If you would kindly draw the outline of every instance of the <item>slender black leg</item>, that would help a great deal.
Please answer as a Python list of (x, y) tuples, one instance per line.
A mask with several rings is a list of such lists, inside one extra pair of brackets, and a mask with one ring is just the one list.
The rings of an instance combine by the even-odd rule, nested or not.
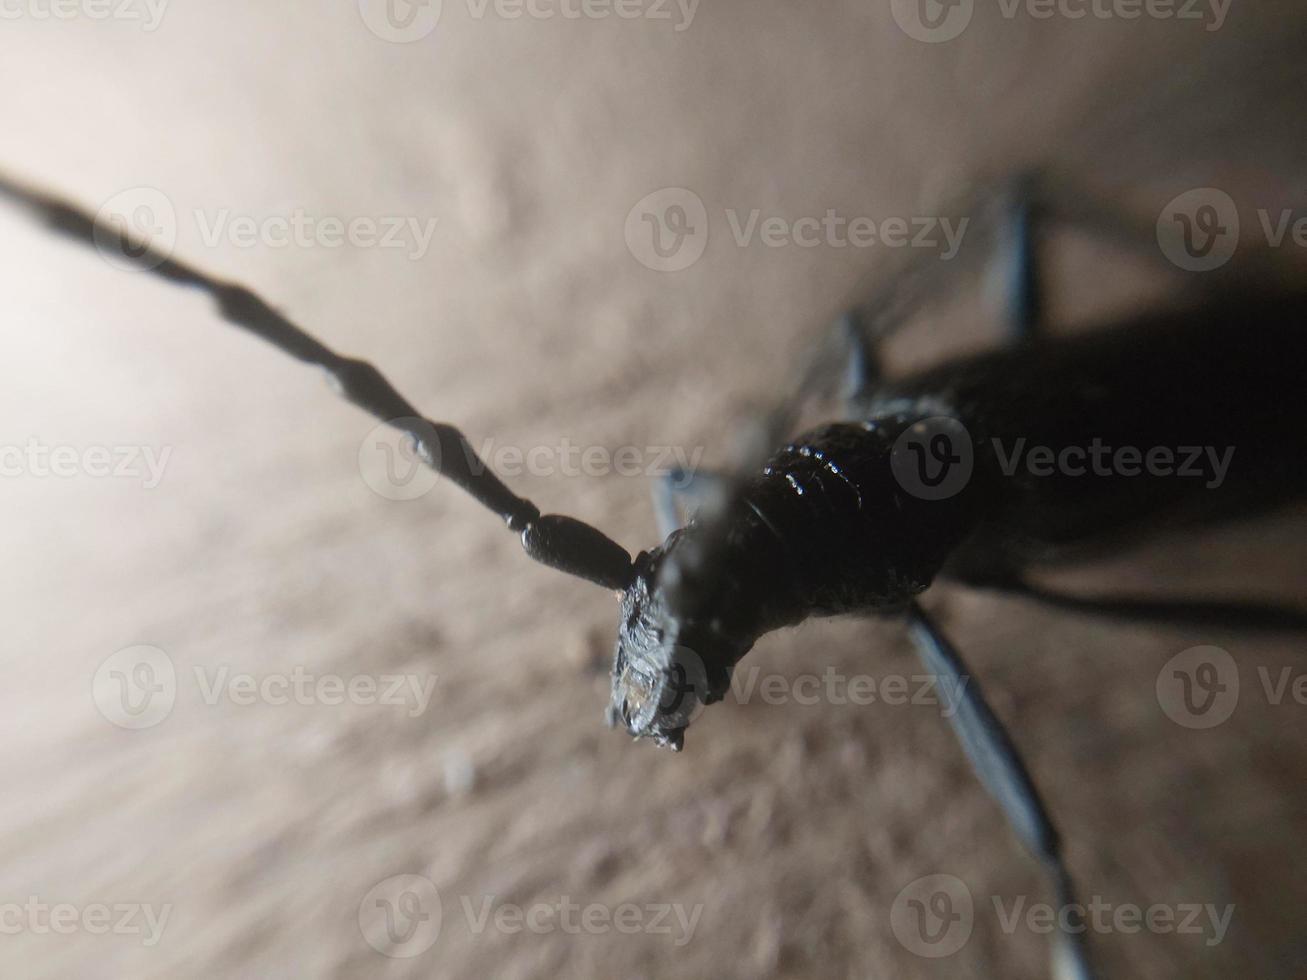
[(791, 394), (749, 431), (743, 462), (730, 473), (718, 473), (674, 471), (656, 483), (652, 489), (655, 515), (664, 538), (682, 525), (677, 496), (696, 500), (701, 522), (712, 529), (679, 547), (663, 566), (661, 584), (667, 589), (669, 609), (674, 616), (690, 616), (699, 597), (712, 594), (725, 538), (723, 531), (730, 512), (740, 503), (743, 484), (782, 443), (803, 409), (810, 401), (838, 398), (850, 418), (858, 415), (856, 403), (871, 394), (882, 373), (874, 345), (879, 333), (868, 313), (856, 308), (842, 315), (806, 358)]
[[(858, 414), (858, 403), (874, 396), (875, 381), (880, 375), (873, 341), (879, 343), (907, 324), (934, 301), (951, 296), (988, 267), (1007, 242), (1010, 272), (1008, 289), (1014, 338), (1031, 337), (1043, 326), (1045, 285), (1038, 254), (1042, 231), (1060, 224), (1078, 224), (1162, 263), (1149, 223), (1136, 219), (1078, 186), (1043, 173), (1003, 184), (984, 183), (937, 212), (949, 218), (948, 250), (905, 249), (897, 260), (883, 263), (858, 291), (868, 299), (837, 323), (837, 344), (819, 344), (796, 377), (796, 384), (761, 421), (740, 466), (725, 481), (719, 512), (726, 515), (738, 501), (744, 475), (753, 472), (784, 439), (801, 410), (816, 395), (843, 394), (850, 417)], [(709, 595), (723, 536), (707, 534), (664, 565), (663, 581), (674, 593), (668, 605), (674, 613), (689, 614), (696, 592)]]
[(1201, 598), (1188, 599), (1154, 598), (1119, 595), (1078, 596), (1027, 583), (1018, 576), (966, 582), (977, 587), (1009, 592), (1061, 609), (1124, 620), (1185, 627), (1202, 626), (1234, 630), (1281, 631), (1307, 631), (1307, 609), (1257, 600)]
[(846, 359), (840, 393), (840, 398), (846, 413), (852, 415), (859, 400), (867, 397), (882, 375), (880, 360), (876, 352), (871, 327), (864, 313), (858, 309), (852, 309), (835, 323), (836, 340), (842, 349)]
[(1003, 259), (1003, 292), (1014, 335), (1028, 337), (1043, 322), (1043, 294), (1037, 245), (1041, 227), (1061, 212), (1045, 204), (1048, 181), (1033, 172), (1002, 183), (983, 183), (939, 210), (939, 225), (949, 243), (942, 249), (909, 249), (896, 261), (883, 265), (862, 291), (867, 298), (860, 306), (877, 326), (877, 335), (883, 338), (905, 326), (933, 303), (948, 299), (986, 270), (992, 269), (995, 258)]
[[(980, 781), (1003, 809), (1013, 829), (1030, 852), (1042, 862), (1052, 877), (1060, 909), (1076, 904), (1072, 879), (1064, 862), (1059, 836), (1011, 737), (988, 704), (977, 681), (948, 640), (915, 602), (908, 610), (910, 632), (919, 655), (928, 671), (940, 681), (938, 688), (954, 702), (946, 705), (952, 726)], [(1061, 931), (1055, 955), (1054, 976), (1087, 980), (1092, 976), (1082, 932)], [(1065, 924), (1069, 913), (1059, 914), (1059, 922)]]
[(1025, 175), (1016, 180), (1010, 193), (1001, 260), (1005, 266), (1005, 290), (1007, 297), (1007, 319), (1011, 342), (1018, 343), (1028, 341), (1038, 336), (1044, 325), (1043, 271), (1041, 249), (1042, 206), (1038, 196), (1037, 181), (1034, 175)]
[[(946, 250), (906, 249), (894, 260), (883, 262), (860, 287), (861, 308), (871, 315), (882, 338), (910, 323), (934, 302), (954, 296), (966, 284), (991, 267), (995, 256), (1004, 257), (1003, 285), (1012, 337), (1029, 339), (1046, 325), (1047, 285), (1041, 245), (1049, 230), (1073, 226), (1134, 254), (1164, 272), (1177, 272), (1157, 247), (1152, 219), (1130, 213), (1113, 200), (1055, 172), (1032, 170), (1008, 182), (984, 182), (935, 211), (942, 222), (948, 218), (956, 245)], [(1208, 275), (1190, 279), (1190, 286), (1214, 295), (1249, 275), (1244, 265), (1233, 263)]]
[(657, 478), (652, 488), (653, 506), (660, 536), (665, 539), (683, 526), (685, 517), (680, 506), (681, 502), (702, 504), (713, 495), (724, 492), (728, 485), (727, 477), (711, 471), (687, 470), (680, 467), (674, 467)]

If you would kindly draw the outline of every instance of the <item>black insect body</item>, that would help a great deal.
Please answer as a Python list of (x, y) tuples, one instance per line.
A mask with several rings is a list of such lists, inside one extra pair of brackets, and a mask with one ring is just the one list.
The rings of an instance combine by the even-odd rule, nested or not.
[[(1072, 338), (1039, 340), (954, 363), (885, 385), (867, 407), (928, 398), (944, 404), (964, 423), (976, 458), (970, 488), (983, 497), (984, 526), (959, 559), (981, 576), (1018, 573), (1028, 561), (1077, 552), (1167, 523), (1246, 516), (1297, 499), (1307, 488), (1307, 419), (1297, 396), (1307, 355), (1307, 293), (1233, 296), (1187, 312), (1149, 315), (1123, 325)], [(1055, 460), (1070, 448), (1076, 461), (1039, 474), (1015, 457), (1034, 446), (1048, 447)], [(1160, 472), (1149, 473), (1148, 452), (1162, 451)], [(1096, 445), (1106, 450), (1096, 467), (1089, 454)]]
[[(596, 528), (566, 516), (548, 515), (512, 492), (482, 463), (457, 428), (424, 419), (372, 365), (333, 352), (241, 286), (221, 282), (53, 197), (0, 178), (0, 195), (9, 198), (64, 235), (104, 248), (157, 276), (210, 294), (226, 319), (296, 358), (324, 369), (342, 396), (411, 437), (420, 458), (502, 518), (535, 560), (616, 591), (622, 599), (608, 718), (633, 734), (679, 750), (696, 709), (725, 695), (734, 666), (763, 634), (819, 614), (866, 613), (904, 616), (922, 661), (956, 696), (948, 716), (974, 768), (1030, 851), (1047, 866), (1064, 907), (1075, 901), (1058, 836), (1012, 741), (954, 648), (914, 600), (939, 576), (1108, 612), (1169, 618), (1202, 617), (1301, 627), (1307, 618), (1297, 613), (1234, 604), (1074, 599), (1037, 590), (1022, 578), (1030, 567), (1168, 520), (1217, 518), (1249, 513), (1298, 497), (1307, 486), (1307, 414), (1283, 398), (1301, 391), (1307, 294), (1245, 289), (1195, 311), (1149, 317), (1113, 329), (1065, 340), (1042, 336), (1035, 207), (1025, 187), (1010, 210), (1012, 345), (898, 379), (881, 377), (865, 324), (854, 314), (839, 325), (847, 347), (846, 420), (813, 429), (738, 479), (686, 473), (685, 491), (706, 505), (681, 528), (669, 480), (654, 489), (664, 543), (634, 558)], [(1086, 460), (1104, 446), (1203, 453), (1220, 464), (1213, 480), (1145, 472), (1121, 462), (1087, 476)], [(1091, 976), (1081, 935), (1062, 932), (1059, 976)], [(1062, 463), (1056, 471), (1039, 471), (1030, 445)]]
[[(1159, 316), (1075, 338), (1036, 340), (895, 380), (881, 379), (850, 407), (867, 420), (828, 425), (800, 437), (769, 460), (759, 475), (743, 484), (721, 529), (691, 524), (637, 562), (637, 580), (626, 590), (614, 677), (613, 713), (633, 732), (679, 749), (687, 711), (675, 688), (662, 694), (675, 711), (649, 713), (651, 677), (691, 682), (697, 670), (663, 663), (678, 646), (702, 659), (706, 704), (724, 696), (732, 668), (762, 634), (816, 615), (901, 612), (941, 573), (972, 584), (1017, 587), (1030, 566), (1069, 557), (1172, 522), (1245, 516), (1300, 496), (1307, 485), (1307, 412), (1287, 409), (1284, 395), (1298, 387), (1307, 357), (1307, 295), (1284, 295), (1213, 306), (1193, 314)], [(712, 592), (697, 587), (679, 620), (666, 614), (656, 581), (665, 559), (705, 532), (724, 537)], [(1016, 461), (1030, 444), (1083, 461), (1067, 472), (1031, 473)], [(922, 467), (950, 461), (970, 471), (959, 488), (929, 500), (930, 478)], [(1123, 469), (1092, 469), (1093, 447), (1138, 449), (1139, 462)], [(1142, 468), (1147, 447), (1167, 449), (1174, 475), (1152, 477)], [(1214, 457), (1225, 465), (1216, 488), (1211, 470), (1185, 471)], [(628, 687), (644, 711), (623, 706)], [(934, 429), (933, 420), (962, 423)]]
[[(964, 530), (971, 508), (969, 495), (947, 510), (907, 494), (891, 475), (890, 458), (896, 440), (915, 420), (907, 415), (858, 423), (836, 423), (808, 433), (774, 456), (758, 476), (745, 483), (720, 529), (715, 522), (692, 522), (651, 552), (636, 556), (636, 578), (625, 590), (614, 670), (612, 718), (623, 720), (631, 733), (680, 749), (689, 708), (680, 694), (712, 703), (726, 694), (732, 668), (763, 634), (813, 616), (860, 612), (900, 613), (929, 584)], [(674, 616), (662, 591), (664, 570), (670, 564), (679, 574), (694, 577), (689, 565), (675, 560), (713, 534), (723, 538), (713, 575), (697, 579)], [(648, 709), (660, 701), (671, 707), (659, 713)]]

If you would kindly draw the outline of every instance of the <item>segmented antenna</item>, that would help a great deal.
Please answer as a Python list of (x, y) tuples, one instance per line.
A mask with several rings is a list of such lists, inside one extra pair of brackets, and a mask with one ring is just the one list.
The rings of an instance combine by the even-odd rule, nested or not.
[(23, 207), (53, 231), (90, 246), (116, 245), (115, 256), (169, 282), (198, 289), (214, 299), (223, 318), (298, 360), (321, 368), (338, 394), (376, 418), (411, 437), (418, 456), (428, 466), (460, 487), (521, 535), (524, 548), (533, 560), (614, 590), (623, 590), (633, 574), (630, 554), (595, 527), (563, 515), (543, 515), (531, 501), (517, 496), (481, 461), (462, 432), (450, 425), (425, 419), (370, 362), (339, 355), (283, 316), (247, 287), (214, 278), (156, 249), (152, 244), (129, 240), (121, 230), (112, 228), (76, 205), (27, 187), (0, 175), (0, 196)]

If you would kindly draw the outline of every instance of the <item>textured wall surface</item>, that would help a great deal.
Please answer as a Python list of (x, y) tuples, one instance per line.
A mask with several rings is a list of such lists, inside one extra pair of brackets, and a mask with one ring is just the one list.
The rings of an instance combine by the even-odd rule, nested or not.
[[(614, 605), (609, 595), (531, 564), (497, 522), (443, 483), (413, 501), (389, 500), (363, 480), (371, 422), (324, 391), (320, 378), (221, 323), (208, 303), (50, 238), (0, 207), (0, 288), (5, 299), (0, 385), (0, 444), (72, 449), (82, 468), (60, 478), (27, 461), (1, 479), (0, 812), (0, 968), (6, 976), (1033, 977), (1046, 975), (1047, 939), (1009, 910), (1050, 900), (1042, 877), (972, 777), (936, 706), (752, 697), (707, 710), (676, 757), (604, 729)], [(256, 288), (336, 348), (375, 360), (428, 415), (455, 422), (502, 463), (540, 446), (535, 473), (507, 477), (515, 491), (598, 524), (632, 550), (655, 543), (646, 474), (575, 475), (560, 447), (636, 447), (642, 469), (664, 445), (726, 458), (735, 422), (780, 390), (804, 341), (903, 255), (889, 246), (738, 244), (733, 220), (937, 216), (965, 189), (1035, 164), (1091, 185), (1151, 226), (1164, 203), (1188, 187), (1218, 186), (1236, 200), (1249, 249), (1261, 235), (1258, 215), (1303, 203), (1299, 16), (1283, 5), (1193, 6), (1193, 18), (1051, 15), (981, 0), (960, 36), (933, 44), (907, 36), (905, 4), (709, 0), (691, 8), (635, 3), (632, 18), (563, 17), (579, 6), (446, 3), (432, 32), (395, 44), (353, 3), (178, 2), (104, 20), (89, 0), (54, 20), (47, 4), (22, 0), (0, 24), (0, 166), (96, 207), (125, 190), (150, 187), (173, 207), (177, 255)], [(1302, 976), (1303, 705), (1263, 685), (1302, 674), (1303, 637), (1128, 625), (941, 587), (927, 597), (982, 677), (1059, 817), (1084, 892), (1114, 907), (1235, 906), (1226, 933), (1113, 929), (1094, 938), (1107, 975), (1186, 978)], [(1159, 543), (1063, 580), (1078, 587), (1301, 597), (1307, 582), (1302, 513)], [(897, 623), (827, 621), (767, 637), (745, 662), (751, 677), (898, 676), (920, 673)], [(1053, 307), (1060, 321), (1081, 323), (1188, 285), (1161, 260), (1070, 234), (1057, 242)], [(1226, 648), (1239, 664), (1240, 702), (1227, 722), (1203, 731), (1179, 726), (1158, 704), (1158, 672), (1178, 652), (1203, 643)], [(905, 885), (932, 873), (956, 876), (974, 898), (970, 938), (949, 958), (922, 958), (896, 937), (890, 914)], [(623, 230), (637, 201), (667, 186), (691, 190), (704, 205), (709, 235), (701, 258), (681, 271), (655, 272)], [(140, 643), (164, 650), (177, 682), (166, 718), (132, 731), (103, 716), (106, 658)], [(402, 705), (244, 695), (225, 682), (235, 676), (405, 678)], [(406, 218), (405, 247), (282, 245), (269, 217)], [(978, 291), (918, 323), (896, 352), (930, 358), (992, 336), (993, 306)], [(383, 955), (367, 942), (393, 893), (371, 889), (402, 873), (434, 883), (443, 915)], [(87, 447), (168, 450), (162, 478), (91, 476)], [(513, 910), (638, 906), (626, 929), (536, 916), (537, 929), (514, 927)], [(143, 919), (107, 931), (84, 913), (98, 904), (170, 910), (158, 936)], [(76, 909), (57, 930), (32, 903)], [(646, 907), (673, 906), (661, 926)]]

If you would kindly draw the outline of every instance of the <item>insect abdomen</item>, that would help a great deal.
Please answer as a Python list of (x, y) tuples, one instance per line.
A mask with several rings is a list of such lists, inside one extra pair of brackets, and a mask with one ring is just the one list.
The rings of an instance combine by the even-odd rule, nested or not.
[(1181, 520), (1212, 520), (1246, 514), (1299, 497), (1307, 487), (1307, 415), (1300, 392), (1307, 361), (1307, 297), (1272, 296), (1210, 306), (1196, 313), (1153, 315), (1120, 327), (1071, 338), (1051, 339), (946, 365), (890, 385), (879, 403), (886, 405), (925, 399), (944, 405), (965, 425), (972, 444), (981, 515), (967, 550), (986, 553), (990, 565), (1004, 559), (1011, 565), (1120, 539), (1124, 533)]

